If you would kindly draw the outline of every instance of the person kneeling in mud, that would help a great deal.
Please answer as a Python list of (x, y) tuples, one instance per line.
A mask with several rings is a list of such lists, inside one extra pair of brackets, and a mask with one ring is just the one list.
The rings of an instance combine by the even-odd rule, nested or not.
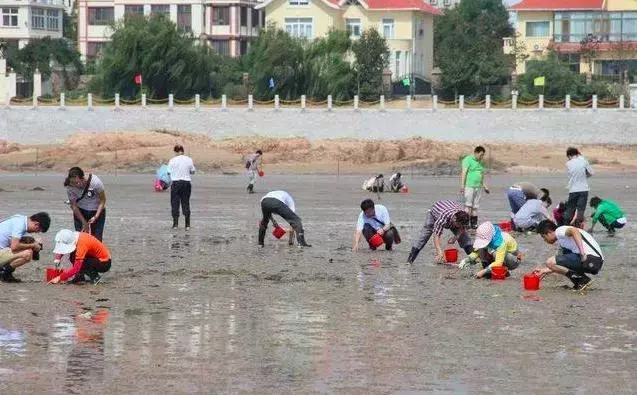
[(384, 192), (385, 183), (384, 182), (384, 178), (382, 174), (373, 177), (367, 180), (363, 183), (362, 189), (367, 191), (376, 193), (380, 193)]
[(445, 258), (442, 246), (441, 237), (444, 229), (450, 229), (455, 236), (450, 240), (450, 244), (455, 243), (456, 239), (461, 248), (469, 255), (473, 250), (470, 237), (467, 234), (466, 230), (470, 224), (470, 215), (465, 211), (463, 206), (452, 200), (440, 200), (433, 205), (431, 209), (427, 211), (425, 218), (425, 223), (415, 238), (407, 262), (411, 264), (419, 254), (433, 234), (434, 236), (434, 244), (436, 251), (436, 262), (441, 263), (445, 263)]
[(371, 238), (378, 234), (382, 239), (385, 245), (385, 250), (392, 250), (393, 244), (399, 244), (401, 241), (398, 231), (391, 222), (387, 208), (379, 204), (374, 204), (372, 199), (366, 199), (361, 202), (361, 212), (358, 218), (352, 251), (358, 251), (361, 237), (362, 235), (368, 243), (371, 250), (377, 250)]
[(95, 237), (90, 234), (83, 232), (72, 231), (67, 229), (62, 229), (56, 234), (54, 251), (56, 266), (64, 255), (69, 254), (69, 259), (72, 263), (72, 267), (63, 271), (60, 275), (52, 279), (49, 283), (54, 284), (67, 281), (71, 278), (73, 283), (85, 282), (87, 276), (92, 284), (97, 284), (100, 279), (99, 273), (104, 273), (109, 271), (111, 267), (111, 256), (107, 247)]
[(402, 181), (402, 176), (400, 172), (397, 172), (391, 176), (389, 181), (390, 189), (393, 192), (400, 192), (404, 185)]
[(264, 247), (264, 241), (267, 228), (269, 221), (272, 220), (273, 224), (277, 226), (271, 215), (275, 214), (279, 215), (290, 224), (291, 228), (289, 239), (289, 244), (293, 245), (293, 236), (295, 232), (299, 246), (308, 247), (312, 246), (305, 242), (304, 233), (301, 219), (295, 214), (295, 204), (293, 199), (287, 192), (279, 190), (280, 191), (272, 191), (267, 194), (261, 199), (262, 219), (259, 228), (258, 242), (259, 246)]
[(572, 226), (562, 226), (558, 227), (552, 222), (547, 220), (540, 223), (537, 228), (537, 230), (547, 244), (553, 244), (557, 242), (561, 250), (561, 254), (547, 258), (546, 266), (535, 270), (536, 274), (543, 276), (550, 273), (556, 273), (564, 275), (573, 282), (573, 290), (578, 291), (584, 291), (592, 285), (592, 279), (585, 274), (588, 273), (595, 275), (601, 270), (604, 260), (600, 247), (596, 240), (587, 232)]
[(461, 261), (459, 265), (461, 269), (465, 267), (469, 264), (474, 264), (479, 261), (482, 265), (482, 269), (475, 274), (475, 278), (491, 278), (491, 269), (494, 267), (505, 266), (509, 271), (515, 269), (519, 266), (522, 257), (518, 250), (518, 245), (514, 238), (508, 233), (502, 231), (499, 227), (490, 222), (484, 222), (476, 229), (476, 238), (473, 245), (474, 251), (466, 258)]
[(596, 196), (590, 199), (590, 207), (595, 210), (592, 216), (592, 223), (588, 232), (592, 233), (597, 222), (600, 222), (607, 230), (610, 237), (614, 236), (616, 229), (621, 229), (626, 225), (627, 221), (623, 211), (621, 209), (615, 202), (605, 199), (603, 200)]

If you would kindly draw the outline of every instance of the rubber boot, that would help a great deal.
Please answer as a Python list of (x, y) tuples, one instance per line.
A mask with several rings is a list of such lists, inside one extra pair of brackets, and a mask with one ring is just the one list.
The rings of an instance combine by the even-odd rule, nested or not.
[(264, 246), (264, 241), (266, 232), (266, 228), (261, 226), (259, 228), (258, 241), (258, 245), (262, 247)]
[(418, 255), (420, 251), (420, 250), (414, 247), (412, 247), (411, 251), (407, 260), (407, 263), (411, 264), (414, 262)]
[(475, 230), (478, 226), (478, 217), (476, 216), (471, 216), (470, 220), (471, 222), (471, 228)]
[(185, 216), (185, 229), (188, 230), (190, 229), (190, 216), (189, 214)]
[(178, 228), (178, 217), (173, 217), (173, 223), (172, 228), (174, 229)]
[(23, 281), (14, 277), (13, 276), (13, 272), (16, 270), (8, 263), (0, 269), (0, 281), (10, 283), (19, 283)]
[(299, 246), (306, 247), (311, 247), (311, 245), (306, 242), (303, 233), (298, 233), (297, 236), (297, 241), (299, 245)]
[(249, 184), (247, 188), (248, 193), (253, 194), (254, 192), (253, 187), (254, 189), (254, 185), (253, 184)]

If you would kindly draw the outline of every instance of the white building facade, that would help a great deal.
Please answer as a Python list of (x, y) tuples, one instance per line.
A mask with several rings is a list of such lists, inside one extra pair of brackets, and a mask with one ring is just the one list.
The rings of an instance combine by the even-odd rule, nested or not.
[(19, 48), (23, 48), (32, 38), (40, 38), (48, 36), (55, 39), (62, 38), (63, 34), (63, 24), (64, 2), (61, 0), (0, 0), (0, 41), (10, 44), (18, 43)]

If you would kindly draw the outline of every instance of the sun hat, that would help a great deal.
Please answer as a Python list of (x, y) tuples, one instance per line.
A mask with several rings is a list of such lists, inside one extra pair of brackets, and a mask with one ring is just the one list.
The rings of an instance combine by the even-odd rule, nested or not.
[(68, 230), (70, 229), (62, 229), (57, 233), (55, 237), (55, 241), (54, 254), (68, 254), (72, 252), (76, 249), (77, 242), (79, 237), (79, 232)]
[(495, 230), (493, 224), (490, 222), (483, 222), (476, 230), (476, 238), (473, 245), (473, 249), (481, 249), (486, 247), (491, 241), (495, 234)]

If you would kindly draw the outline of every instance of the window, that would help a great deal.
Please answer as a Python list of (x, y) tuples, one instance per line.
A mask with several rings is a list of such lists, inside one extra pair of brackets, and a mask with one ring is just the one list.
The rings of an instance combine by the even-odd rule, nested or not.
[(224, 56), (228, 56), (230, 55), (230, 51), (229, 40), (212, 40), (212, 45), (216, 52), (220, 55)]
[(536, 22), (526, 22), (526, 37), (550, 37), (550, 25), (549, 21), (538, 21)]
[(87, 60), (89, 61), (93, 60), (102, 56), (105, 43), (101, 42), (88, 42), (87, 45)]
[(361, 33), (361, 20), (357, 18), (355, 19), (346, 19), (346, 29), (350, 36), (351, 37), (360, 37)]
[(383, 33), (383, 37), (386, 38), (393, 38), (394, 34), (394, 19), (382, 19)]
[(183, 32), (192, 32), (192, 20), (191, 5), (177, 5), (177, 21), (178, 29)]
[(289, 0), (288, 4), (292, 6), (307, 5), (309, 5), (309, 0)]
[(212, 21), (213, 25), (223, 25), (221, 26), (229, 25), (229, 7), (213, 7), (213, 13), (212, 17), (213, 19)]
[(18, 8), (2, 8), (2, 26), (7, 27), (17, 27), (18, 25)]
[(44, 30), (45, 28), (45, 10), (41, 8), (32, 8), (31, 11), (31, 28), (34, 29)]
[(400, 76), (400, 61), (401, 51), (395, 51), (395, 76), (398, 77)]
[(125, 16), (143, 16), (144, 14), (144, 9), (143, 5), (125, 5)]
[(114, 21), (114, 7), (88, 7), (89, 21), (89, 25), (111, 25)]
[(244, 26), (243, 27), (247, 26), (247, 12), (248, 8), (246, 7), (240, 7), (240, 26)]
[(430, 4), (434, 6), (436, 6), (438, 3), (438, 1), (436, 0), (430, 0)]
[(247, 52), (248, 47), (248, 43), (247, 40), (241, 40), (240, 43), (240, 55), (245, 55)]
[(151, 5), (151, 16), (157, 15), (161, 15), (168, 19), (170, 18), (170, 5)]
[(579, 74), (580, 70), (580, 55), (578, 54), (559, 54), (558, 56), (559, 60), (560, 60), (568, 65), (570, 70), (575, 73)]
[(311, 39), (312, 37), (313, 25), (312, 18), (285, 18), (285, 29), (288, 34), (293, 37), (300, 38), (306, 38)]
[(46, 10), (47, 24), (47, 30), (50, 30), (55, 31), (60, 30), (60, 11), (58, 10)]
[(251, 9), (252, 15), (252, 19), (251, 23), (252, 27), (259, 27), (259, 10), (253, 9)]

